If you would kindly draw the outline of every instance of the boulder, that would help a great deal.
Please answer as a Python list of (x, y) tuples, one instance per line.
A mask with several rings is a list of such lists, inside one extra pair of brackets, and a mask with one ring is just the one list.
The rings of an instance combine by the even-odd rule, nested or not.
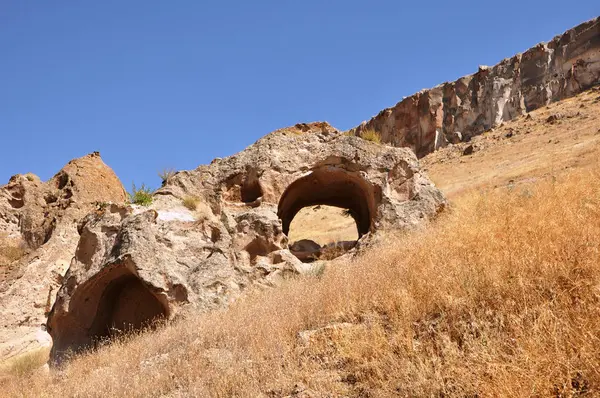
[[(182, 311), (204, 311), (225, 307), (250, 286), (272, 286), (287, 278), (312, 272), (323, 264), (306, 264), (291, 253), (287, 237), (291, 222), (299, 210), (307, 206), (328, 205), (347, 209), (356, 222), (360, 237), (358, 246), (383, 230), (411, 228), (436, 215), (446, 204), (444, 197), (420, 168), (414, 153), (408, 149), (377, 144), (358, 137), (346, 135), (324, 122), (297, 125), (272, 132), (236, 155), (218, 160), (193, 170), (176, 172), (153, 196), (153, 203), (148, 207), (112, 204), (86, 216), (79, 224), (80, 238), (71, 263), (48, 319), (48, 330), (53, 339), (52, 358), (58, 362), (67, 350), (77, 351), (126, 330), (150, 326), (158, 319), (171, 319)], [(192, 196), (198, 204), (195, 210), (184, 207), (182, 202)], [(349, 249), (357, 243), (351, 242), (339, 247)]]
[(63, 169), (47, 182), (43, 182), (34, 174), (14, 175), (5, 186), (0, 186), (0, 232), (22, 243), (25, 255), (7, 268), (0, 281), (0, 317), (2, 324), (0, 331), (0, 360), (11, 358), (33, 349), (49, 345), (50, 339), (44, 329), (47, 314), (53, 303), (58, 288), (74, 254), (80, 237), (77, 230), (77, 222), (101, 203), (108, 202), (124, 203), (127, 199), (127, 194), (114, 172), (104, 164), (98, 152), (70, 161)]

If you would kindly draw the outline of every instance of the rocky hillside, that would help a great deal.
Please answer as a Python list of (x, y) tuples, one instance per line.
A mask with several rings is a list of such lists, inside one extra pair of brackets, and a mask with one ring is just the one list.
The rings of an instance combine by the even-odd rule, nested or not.
[(63, 282), (63, 277), (70, 264), (79, 240), (78, 223), (84, 216), (95, 209), (98, 203), (109, 202), (124, 203), (127, 199), (127, 194), (114, 172), (104, 164), (97, 152), (80, 158), (72, 160), (49, 181), (43, 182), (34, 174), (14, 175), (6, 185), (0, 187), (0, 230), (13, 244), (20, 248), (22, 257), (2, 266), (0, 270), (0, 359), (9, 358), (35, 348), (48, 345), (50, 341), (43, 329), (48, 312), (53, 304), (59, 287)]
[[(66, 353), (93, 347), (130, 329), (141, 330), (160, 320), (174, 320), (231, 306), (245, 292), (280, 286), (299, 275), (314, 277), (332, 264), (349, 267), (355, 254), (370, 255), (382, 275), (405, 256), (416, 259), (412, 266), (427, 265), (426, 274), (446, 289), (443, 297), (431, 298), (445, 309), (459, 308), (461, 327), (447, 326), (450, 341), (472, 326), (486, 312), (469, 314), (463, 296), (453, 296), (452, 283), (462, 283), (457, 274), (480, 275), (483, 269), (465, 271), (462, 255), (473, 256), (453, 230), (463, 228), (457, 218), (443, 230), (458, 246), (432, 232), (423, 239), (435, 246), (434, 250), (407, 238), (401, 241), (416, 248), (415, 252), (398, 248), (390, 261), (380, 245), (376, 255), (369, 249), (395, 231), (424, 226), (446, 208), (446, 197), (431, 181), (421, 165), (425, 165), (435, 182), (452, 197), (481, 188), (527, 183), (545, 176), (557, 177), (557, 171), (597, 159), (598, 138), (596, 130), (600, 108), (597, 86), (600, 81), (600, 18), (582, 24), (547, 42), (491, 67), (481, 67), (476, 74), (417, 93), (345, 134), (324, 122), (301, 124), (272, 132), (238, 154), (169, 176), (145, 206), (131, 204), (118, 178), (96, 153), (72, 161), (47, 183), (31, 174), (14, 176), (0, 191), (0, 358), (17, 363), (30, 351), (52, 345), (51, 362), (60, 362)], [(353, 276), (366, 279), (369, 291), (348, 281), (343, 269), (328, 275), (326, 288), (305, 284), (306, 292), (281, 296), (298, 302), (297, 311), (270, 300), (273, 310), (296, 316), (294, 326), (281, 325), (275, 335), (286, 341), (286, 359), (321, 372), (324, 390), (330, 377), (343, 384), (341, 391), (361, 392), (349, 386), (369, 378), (356, 369), (342, 374), (312, 362), (317, 357), (335, 364), (339, 356), (310, 347), (312, 336), (324, 336), (366, 332), (375, 339), (410, 339), (410, 332), (423, 337), (436, 328), (436, 311), (423, 298), (417, 284), (413, 290), (355, 270)], [(321, 205), (346, 209), (359, 240), (334, 245), (335, 255), (326, 255), (332, 247), (303, 239), (293, 242), (288, 239), (292, 220), (302, 221), (302, 209)], [(404, 315), (419, 328), (388, 337), (390, 309), (414, 304), (428, 315)], [(194, 336), (186, 343), (207, 349), (222, 349), (217, 331), (204, 329), (210, 337)], [(274, 358), (223, 349), (218, 355), (264, 365)], [(308, 300), (313, 288), (329, 301), (323, 314), (301, 303), (303, 298), (316, 307), (321, 303)], [(352, 308), (347, 308), (343, 297), (334, 295), (336, 278), (343, 280)], [(439, 280), (435, 261), (454, 269), (453, 278)], [(468, 227), (481, 233), (496, 227), (477, 219)], [(535, 268), (528, 263), (522, 267), (529, 284), (535, 287)], [(279, 322), (253, 309), (247, 319)], [(516, 249), (508, 244), (490, 251), (504, 257)], [(253, 391), (265, 393), (264, 368), (259, 369), (262, 378)], [(577, 235), (588, 242), (596, 236), (596, 230)], [(564, 231), (571, 233), (577, 216), (564, 223)], [(426, 357), (431, 357), (441, 342), (434, 339)], [(162, 360), (153, 351), (147, 370)], [(532, 251), (548, 247), (532, 239)], [(578, 203), (572, 212), (587, 211), (585, 203)], [(467, 293), (485, 296), (484, 286)], [(257, 333), (268, 334), (264, 326), (254, 324)], [(253, 372), (242, 366), (240, 380)], [(202, 356), (202, 366), (218, 363)], [(565, 204), (555, 196), (553, 210)], [(389, 278), (403, 278), (393, 267)], [(560, 289), (560, 277), (556, 277), (551, 288)], [(287, 385), (269, 395), (293, 390)], [(374, 132), (384, 143), (367, 139)], [(560, 264), (560, 258), (549, 256), (548, 262)], [(228, 334), (236, 334), (230, 326), (223, 325)], [(430, 249), (436, 258), (421, 255)], [(371, 320), (380, 330), (369, 330)], [(296, 334), (302, 333), (301, 343), (295, 342)], [(390, 288), (378, 291), (377, 283)], [(443, 301), (452, 296), (455, 304)], [(454, 254), (445, 259), (444, 250)], [(193, 318), (198, 322), (214, 318)], [(490, 326), (493, 333), (505, 333)]]
[(356, 134), (371, 129), (380, 133), (383, 141), (395, 146), (410, 147), (420, 158), (447, 144), (467, 141), (472, 137), (508, 121), (553, 102), (570, 97), (595, 85), (600, 81), (600, 17), (581, 24), (556, 37), (547, 43), (541, 43), (521, 54), (505, 59), (493, 67), (480, 66), (477, 73), (460, 78), (454, 82), (444, 83), (431, 89), (424, 90), (404, 99), (393, 107), (383, 110), (376, 116), (351, 131)]

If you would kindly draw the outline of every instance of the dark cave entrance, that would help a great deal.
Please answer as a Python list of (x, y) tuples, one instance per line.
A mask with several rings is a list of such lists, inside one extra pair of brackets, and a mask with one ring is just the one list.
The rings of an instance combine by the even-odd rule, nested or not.
[(152, 326), (156, 321), (167, 317), (167, 312), (164, 306), (152, 292), (135, 275), (125, 275), (111, 281), (106, 287), (100, 299), (93, 322), (89, 331), (90, 338), (94, 341), (99, 341), (123, 333), (141, 330), (146, 327)]
[(168, 319), (169, 309), (165, 298), (154, 292), (124, 265), (116, 265), (77, 287), (69, 302), (69, 312), (56, 316), (51, 312), (48, 319), (48, 331), (52, 337), (53, 343), (50, 359), (54, 362), (60, 362), (66, 353), (71, 352), (76, 353), (86, 349), (95, 347), (100, 343), (106, 342), (120, 335), (154, 327), (160, 319)]
[[(309, 262), (318, 259), (331, 259), (343, 254), (354, 246), (357, 240), (371, 230), (376, 211), (375, 195), (372, 185), (363, 179), (358, 172), (351, 172), (338, 167), (328, 166), (323, 166), (300, 178), (290, 184), (281, 197), (278, 207), (278, 215), (282, 222), (283, 233), (295, 241), (290, 243), (290, 249), (302, 262)], [(347, 221), (339, 223), (345, 231), (342, 236), (350, 236), (354, 239), (337, 241), (327, 243), (322, 240), (318, 243), (312, 239), (303, 239), (295, 240), (295, 233), (290, 234), (292, 222), (298, 216), (301, 232), (297, 237), (302, 237), (314, 234), (318, 230), (323, 230), (334, 235), (337, 231), (328, 231), (335, 219), (335, 215), (342, 217), (347, 217)], [(305, 216), (310, 210), (319, 212), (316, 220), (311, 220)], [(348, 235), (348, 230), (352, 230), (351, 235)], [(299, 228), (295, 227), (293, 233)], [(350, 227), (354, 221), (354, 227)]]

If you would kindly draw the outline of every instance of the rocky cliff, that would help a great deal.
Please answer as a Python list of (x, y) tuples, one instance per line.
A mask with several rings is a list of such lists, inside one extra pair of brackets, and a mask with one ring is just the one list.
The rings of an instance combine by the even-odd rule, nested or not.
[(42, 326), (53, 303), (59, 286), (75, 252), (79, 239), (77, 228), (78, 221), (95, 208), (98, 202), (113, 202), (124, 203), (127, 199), (127, 194), (116, 175), (101, 159), (97, 152), (71, 161), (49, 181), (43, 182), (34, 174), (14, 175), (6, 185), (0, 187), (0, 232), (16, 241), (20, 241), (25, 253), (21, 259), (4, 267), (0, 281), (0, 359), (8, 358), (50, 343), (49, 339)]
[(422, 157), (440, 147), (453, 143), (466, 140), (491, 128), (549, 103), (569, 97), (600, 83), (600, 17), (569, 30), (546, 43), (541, 43), (521, 54), (505, 59), (493, 67), (481, 66), (477, 73), (417, 93), (404, 99), (393, 107), (384, 110), (370, 120), (351, 130), (356, 135), (370, 128), (380, 133), (383, 141), (395, 146), (412, 148), (418, 157)]
[[(180, 309), (202, 311), (225, 306), (249, 286), (270, 286), (290, 276), (315, 272), (318, 263), (304, 263), (290, 250), (287, 236), (292, 219), (302, 207), (322, 204), (348, 209), (356, 224), (360, 239), (357, 246), (364, 245), (377, 231), (410, 227), (436, 215), (445, 205), (445, 198), (421, 171), (415, 155), (408, 149), (382, 145), (344, 134), (325, 123), (310, 123), (279, 130), (264, 137), (240, 153), (190, 171), (181, 171), (167, 179), (164, 186), (155, 192), (153, 203), (148, 207), (114, 204), (107, 204), (85, 217), (79, 224), (80, 239), (48, 320), (48, 330), (53, 340), (52, 358), (58, 361), (66, 350), (77, 350), (130, 328), (139, 329), (158, 319), (172, 318)], [(351, 249), (354, 244), (344, 244), (343, 250)]]

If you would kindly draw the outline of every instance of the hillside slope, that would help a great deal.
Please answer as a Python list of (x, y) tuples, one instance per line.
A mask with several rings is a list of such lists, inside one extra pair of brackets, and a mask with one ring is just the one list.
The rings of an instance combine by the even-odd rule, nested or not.
[[(432, 178), (454, 199), (453, 210), (416, 234), (391, 236), (356, 261), (335, 264), (319, 276), (293, 280), (276, 289), (259, 290), (247, 295), (228, 310), (188, 317), (156, 331), (126, 339), (74, 360), (59, 373), (8, 376), (1, 383), (7, 396), (282, 396), (305, 397), (346, 396), (597, 396), (600, 392), (600, 244), (600, 177), (598, 119), (599, 91), (593, 90), (513, 122), (473, 140), (474, 154), (462, 155), (465, 144), (445, 149), (424, 159)], [(563, 114), (556, 122), (546, 121), (550, 115)]]

